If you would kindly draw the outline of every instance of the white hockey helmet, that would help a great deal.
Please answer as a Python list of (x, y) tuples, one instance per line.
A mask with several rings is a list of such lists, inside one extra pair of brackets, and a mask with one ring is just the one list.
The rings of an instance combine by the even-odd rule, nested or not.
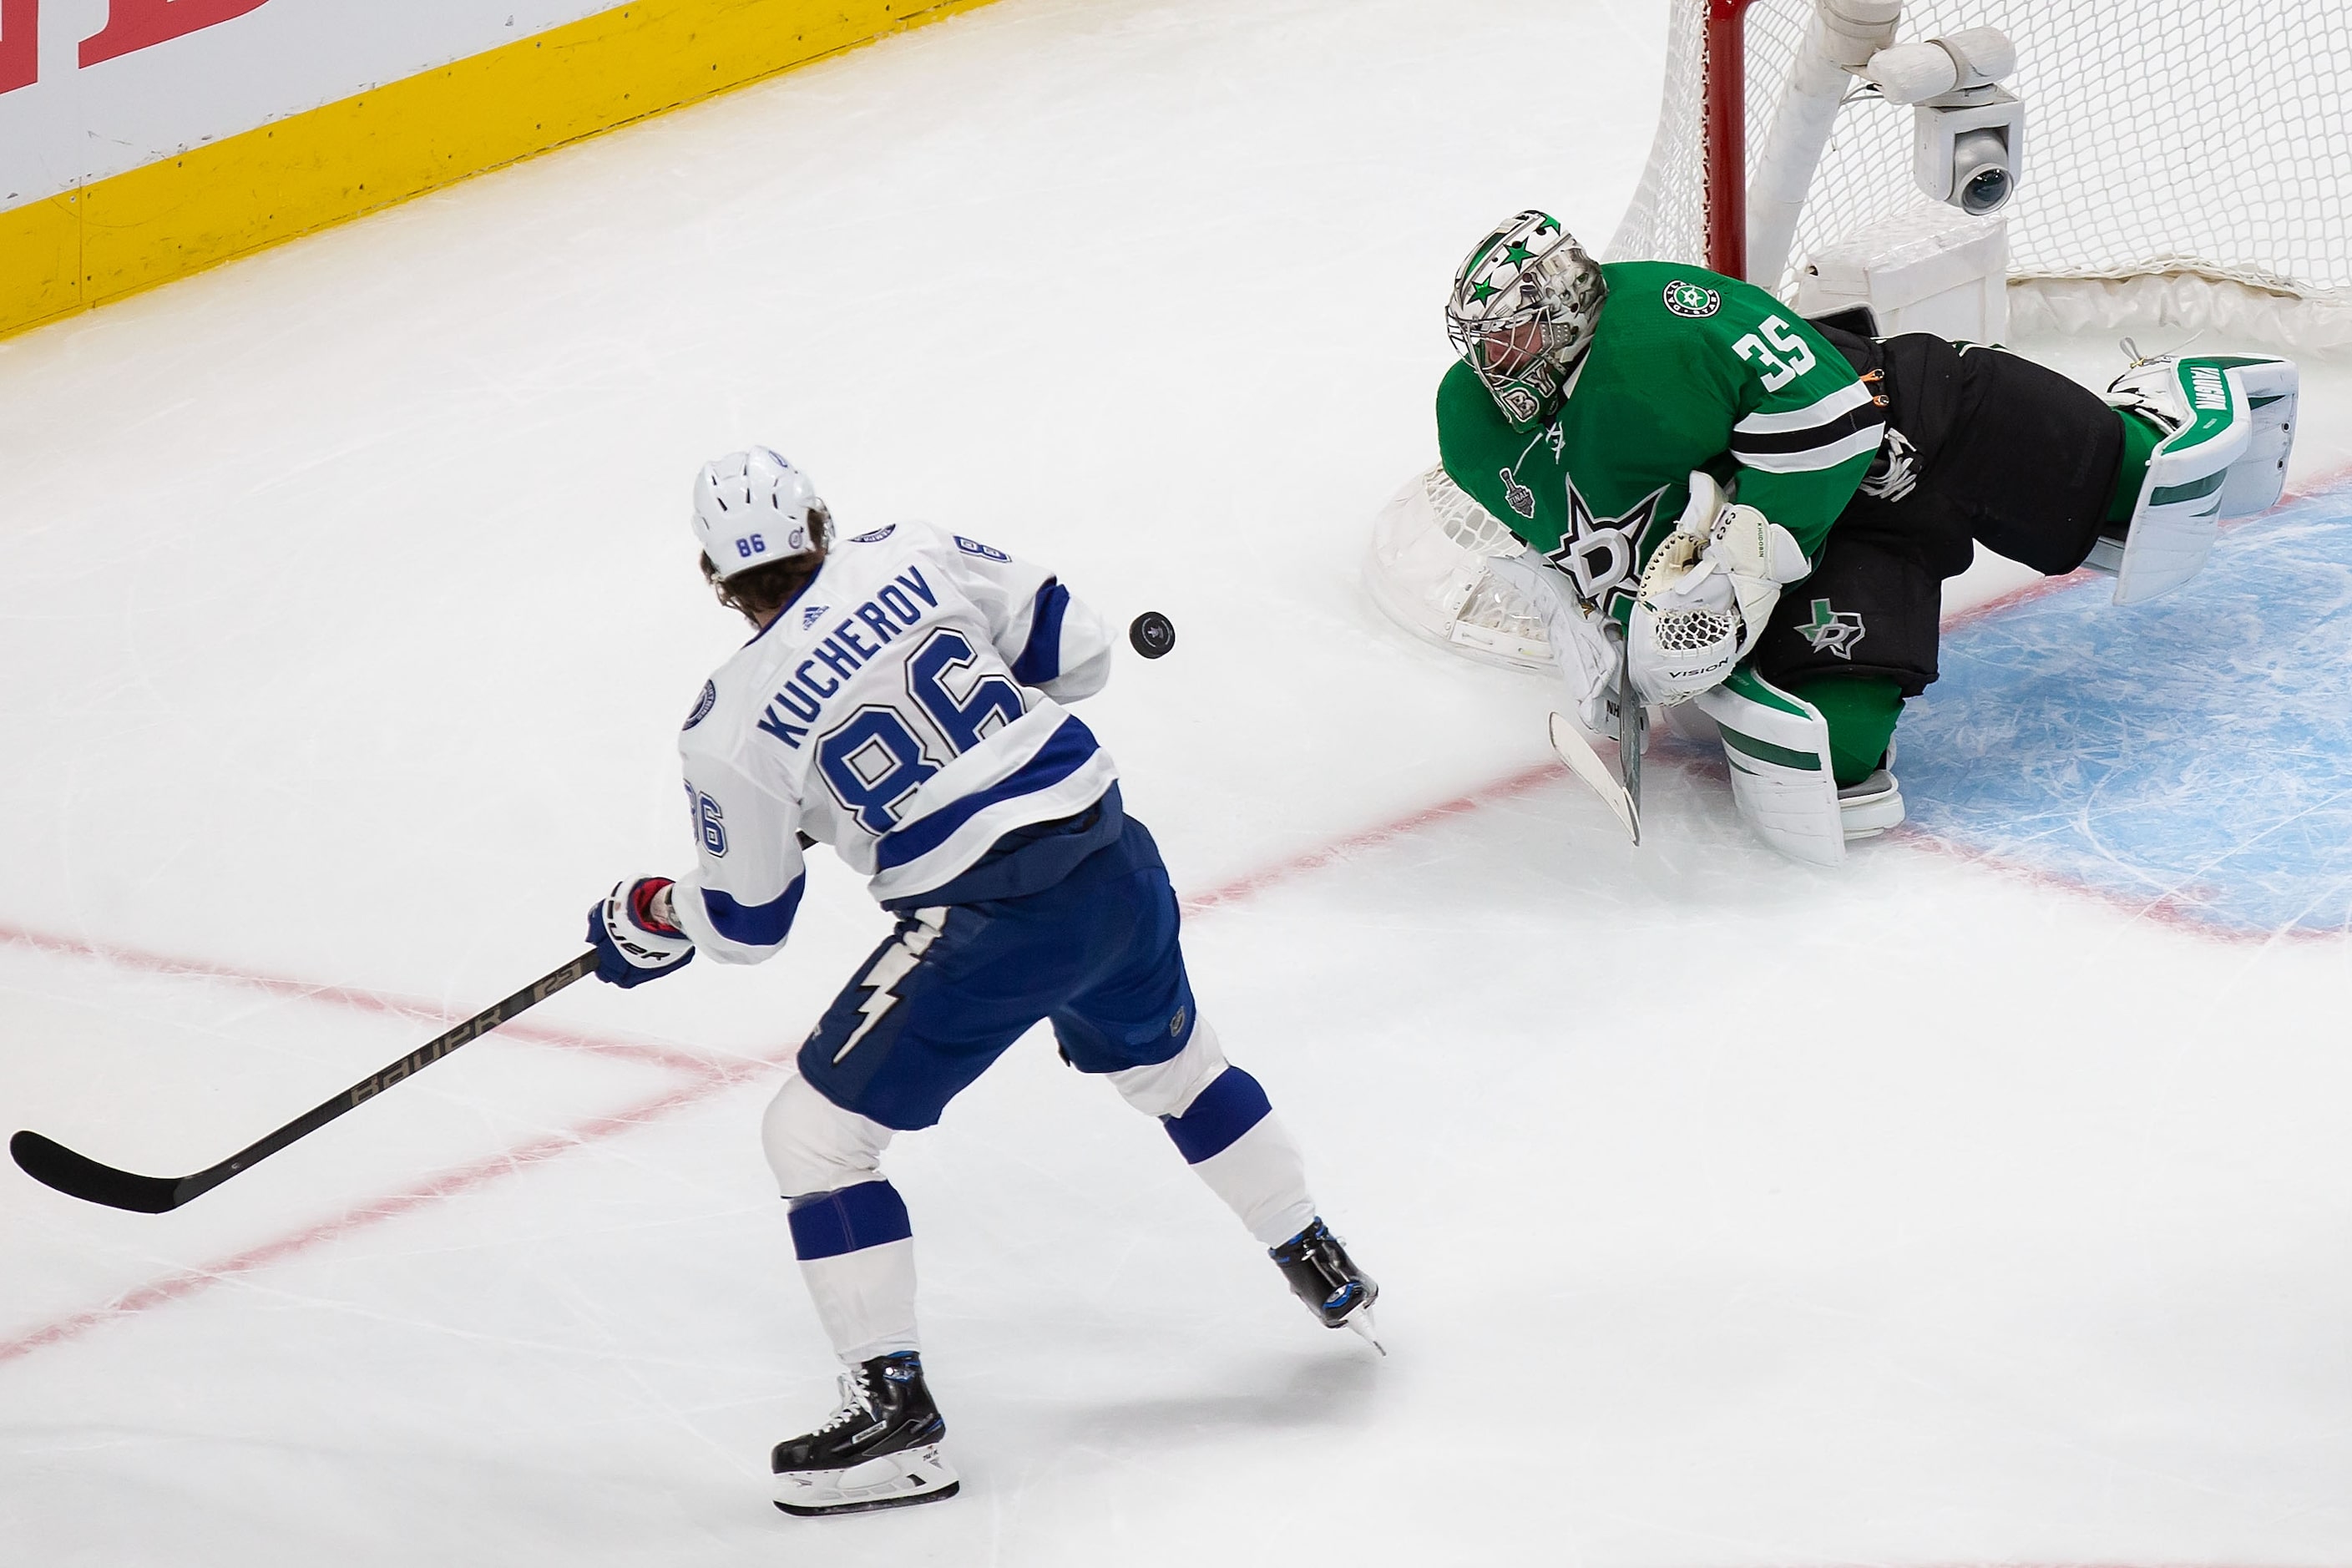
[(1590, 347), (1607, 289), (1600, 268), (1555, 217), (1532, 208), (1499, 224), (1483, 238), (1457, 269), (1446, 310), (1450, 338), (1507, 416), (1517, 422), (1549, 417), (1556, 410), (1570, 374)]
[(807, 477), (772, 448), (758, 447), (728, 454), (702, 465), (694, 484), (693, 530), (716, 575), (720, 579), (775, 561), (822, 551), (826, 546), (822, 529), (829, 515)]

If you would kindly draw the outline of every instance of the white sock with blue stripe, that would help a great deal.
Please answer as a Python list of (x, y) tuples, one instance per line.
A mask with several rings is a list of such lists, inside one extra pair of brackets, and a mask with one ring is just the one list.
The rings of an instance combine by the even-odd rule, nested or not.
[(915, 1322), (916, 1278), (910, 1228), (903, 1201), (887, 1181), (874, 1181), (794, 1201), (790, 1216), (795, 1249), (821, 1322), (844, 1364), (854, 1366), (876, 1356), (919, 1349)]
[(1263, 1088), (1250, 1074), (1227, 1063), (1208, 1024), (1199, 1020), (1184, 1049), (1168, 1062), (1108, 1075), (1121, 1092), (1137, 1108), (1160, 1118), (1182, 1156), (1264, 1245), (1274, 1247), (1299, 1234), (1317, 1214), (1307, 1186), (1303, 1155), (1272, 1110)]

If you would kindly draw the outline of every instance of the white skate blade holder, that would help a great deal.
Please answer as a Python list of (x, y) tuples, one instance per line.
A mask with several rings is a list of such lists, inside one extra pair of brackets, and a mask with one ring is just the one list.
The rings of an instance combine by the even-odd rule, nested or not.
[(782, 1511), (802, 1517), (856, 1512), (947, 1500), (961, 1489), (955, 1471), (940, 1458), (939, 1445), (935, 1443), (884, 1456), (837, 1470), (790, 1471), (774, 1474), (774, 1501)]
[(1342, 1321), (1342, 1325), (1351, 1330), (1371, 1346), (1385, 1359), (1387, 1353), (1384, 1346), (1377, 1337), (1371, 1309), (1366, 1306)]

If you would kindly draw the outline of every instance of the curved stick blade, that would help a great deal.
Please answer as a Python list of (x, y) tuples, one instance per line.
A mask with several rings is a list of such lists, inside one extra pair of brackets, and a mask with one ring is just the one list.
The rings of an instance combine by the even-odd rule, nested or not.
[(179, 1184), (176, 1180), (139, 1175), (106, 1166), (33, 1131), (18, 1131), (11, 1139), (9, 1148), (12, 1158), (28, 1175), (57, 1191), (90, 1203), (139, 1213), (164, 1213), (180, 1205)]
[(1583, 736), (1564, 716), (1555, 712), (1549, 718), (1549, 734), (1555, 751), (1570, 771), (1601, 796), (1636, 845), (1641, 844), (1638, 803), (1611, 773)]

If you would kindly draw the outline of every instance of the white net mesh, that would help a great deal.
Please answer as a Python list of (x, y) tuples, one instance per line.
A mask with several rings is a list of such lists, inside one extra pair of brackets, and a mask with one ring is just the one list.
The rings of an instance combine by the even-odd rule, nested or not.
[[(1906, 6), (1900, 37), (1923, 39), (1973, 26), (1997, 26), (2018, 46), (2019, 68), (2007, 83), (2027, 104), (2024, 157), (2018, 194), (2009, 209), (2012, 279), (2119, 279), (2171, 274), (2224, 280), (2352, 309), (2352, 128), (2342, 109), (2352, 88), (2352, 7), (2331, 0), (1919, 0)], [(1665, 95), (1650, 165), (1608, 257), (1705, 261), (1702, 0), (1674, 0)], [(1922, 200), (1909, 178), (1913, 110), (1869, 98), (1848, 100), (1814, 179), (1791, 253), (1795, 262), (1853, 230)], [(1746, 16), (1748, 174), (1812, 9), (1811, 0), (1756, 0)], [(1794, 286), (1792, 273), (1773, 281), (1785, 297)]]

